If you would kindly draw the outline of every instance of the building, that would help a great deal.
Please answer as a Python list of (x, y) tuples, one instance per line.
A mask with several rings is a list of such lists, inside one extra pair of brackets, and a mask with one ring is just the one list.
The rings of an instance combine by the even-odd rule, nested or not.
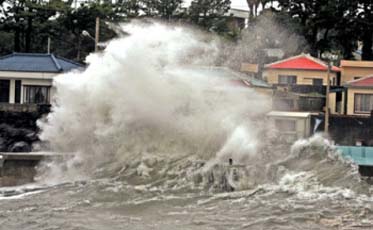
[(244, 9), (232, 8), (230, 8), (228, 12), (226, 14), (229, 18), (228, 22), (228, 26), (231, 30), (238, 29), (243, 29), (247, 27), (248, 23), (248, 19), (249, 11)]
[(54, 89), (52, 85), (53, 78), (57, 75), (63, 73), (76, 69), (82, 69), (85, 67), (79, 63), (50, 54), (30, 53), (14, 53), (0, 58), (0, 103), (21, 104), (50, 104)]
[(292, 143), (297, 140), (303, 138), (308, 138), (311, 134), (311, 113), (307, 112), (296, 112), (276, 111), (272, 111), (267, 114), (267, 118), (269, 119), (269, 125), (274, 128), (275, 132), (278, 133), (279, 141), (281, 142), (283, 141), (288, 143)]
[[(323, 86), (327, 85), (327, 74), (328, 66), (322, 61), (307, 54), (300, 54), (302, 55), (294, 56), (289, 58), (265, 65), (264, 68), (263, 78), (266, 79), (269, 84), (276, 85), (304, 85)], [(337, 85), (337, 73), (340, 71), (338, 67), (333, 66), (331, 69), (330, 78), (330, 85)]]
[(341, 76), (341, 84), (344, 84), (350, 81), (356, 80), (360, 78), (362, 78), (366, 76), (373, 75), (373, 61), (356, 61), (342, 60), (340, 64)]
[(346, 108), (347, 108), (346, 114), (349, 115), (370, 116), (373, 110), (373, 75), (368, 77), (360, 78), (355, 80), (349, 81), (344, 84), (347, 90), (347, 104)]
[(186, 71), (190, 71), (189, 75), (191, 76), (196, 75), (193, 77), (201, 77), (208, 78), (211, 85), (209, 89), (211, 91), (220, 91), (233, 90), (237, 92), (242, 89), (244, 93), (248, 88), (253, 90), (260, 94), (266, 95), (272, 97), (273, 90), (272, 86), (264, 81), (240, 72), (235, 71), (227, 67), (215, 66), (214, 67), (208, 66), (187, 66), (189, 67), (184, 67)]
[(272, 109), (282, 111), (291, 111), (316, 112), (323, 111), (325, 104), (325, 96), (321, 94), (317, 93), (299, 93), (295, 92), (278, 90), (274, 90), (273, 94), (272, 105)]

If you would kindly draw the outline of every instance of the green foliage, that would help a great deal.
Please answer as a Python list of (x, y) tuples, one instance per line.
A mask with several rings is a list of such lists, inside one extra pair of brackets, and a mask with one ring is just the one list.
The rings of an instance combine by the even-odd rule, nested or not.
[(179, 18), (182, 14), (181, 9), (181, 5), (183, 1), (184, 0), (143, 0), (143, 6), (144, 4), (143, 10), (146, 14), (148, 16), (158, 17), (169, 20), (176, 18)]
[(227, 17), (223, 16), (229, 11), (231, 2), (228, 0), (193, 0), (189, 9), (189, 16), (191, 21), (195, 24), (207, 29), (207, 30), (216, 32), (221, 33), (227, 32), (229, 30), (227, 26)]
[(359, 9), (358, 1), (342, 0), (314, 0), (310, 1), (306, 0), (279, 0), (281, 12), (288, 14), (293, 22), (299, 25), (300, 29), (300, 33), (304, 35), (310, 46), (310, 50), (311, 54), (316, 55), (325, 51), (332, 51), (339, 52), (343, 58), (352, 58), (352, 53), (357, 47), (357, 42), (360, 33), (358, 29), (359, 19), (358, 15)]

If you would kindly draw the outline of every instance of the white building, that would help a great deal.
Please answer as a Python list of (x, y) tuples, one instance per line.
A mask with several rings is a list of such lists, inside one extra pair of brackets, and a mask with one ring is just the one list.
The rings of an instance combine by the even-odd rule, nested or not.
[(275, 128), (275, 131), (279, 134), (279, 138), (286, 142), (291, 143), (299, 139), (309, 137), (311, 134), (311, 113), (307, 112), (299, 112), (277, 111), (272, 111), (267, 114), (267, 116), (269, 119), (270, 125)]
[(53, 79), (56, 75), (76, 69), (81, 69), (85, 68), (82, 64), (50, 54), (20, 53), (14, 53), (6, 56), (0, 57), (0, 103), (19, 104), (49, 104), (54, 91), (52, 84)]

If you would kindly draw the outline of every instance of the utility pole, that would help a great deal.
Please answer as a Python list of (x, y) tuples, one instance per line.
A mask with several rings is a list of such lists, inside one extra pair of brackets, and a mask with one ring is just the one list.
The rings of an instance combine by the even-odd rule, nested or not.
[(96, 22), (95, 37), (95, 52), (98, 52), (99, 34), (100, 26), (100, 18), (98, 17), (96, 17)]
[(48, 40), (47, 49), (47, 53), (50, 54), (50, 52), (51, 40), (49, 36), (48, 35)]
[(327, 76), (326, 94), (326, 98), (325, 113), (324, 131), (326, 133), (328, 133), (329, 129), (329, 101), (330, 83), (330, 78), (331, 66), (330, 61), (328, 61)]

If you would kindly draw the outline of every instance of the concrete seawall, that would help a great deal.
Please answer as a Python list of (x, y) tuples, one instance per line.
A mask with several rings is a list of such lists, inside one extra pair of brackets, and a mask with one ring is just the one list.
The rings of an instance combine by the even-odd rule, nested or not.
[(33, 182), (36, 174), (36, 167), (40, 161), (45, 160), (50, 160), (63, 157), (63, 155), (61, 154), (50, 152), (32, 152), (28, 153), (0, 153), (0, 187), (7, 186), (14, 186), (23, 184)]

